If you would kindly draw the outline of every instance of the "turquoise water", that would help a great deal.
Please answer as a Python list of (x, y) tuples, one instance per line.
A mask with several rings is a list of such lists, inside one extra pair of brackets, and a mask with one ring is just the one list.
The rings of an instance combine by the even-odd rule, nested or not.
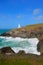
[(1, 34), (10, 30), (11, 29), (0, 29), (0, 34)]
[[(29, 38), (31, 39), (25, 38), (26, 39), (18, 37), (14, 38), (10, 37), (6, 37), (0, 36), (0, 49), (4, 47), (7, 47), (8, 46), (12, 48), (12, 51), (13, 49), (15, 53), (17, 53), (21, 50), (24, 50), (26, 54), (27, 53), (30, 53), (40, 55), (40, 54), (37, 50), (37, 45), (39, 41), (37, 38)], [(0, 34), (4, 32), (10, 31), (8, 30), (0, 30)]]

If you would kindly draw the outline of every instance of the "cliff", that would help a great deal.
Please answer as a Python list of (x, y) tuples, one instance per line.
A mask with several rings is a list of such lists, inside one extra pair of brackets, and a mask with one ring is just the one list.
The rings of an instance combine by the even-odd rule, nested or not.
[(38, 48), (37, 47), (38, 51), (40, 51), (43, 55), (43, 23), (41, 24), (29, 25), (26, 26), (21, 28), (14, 29), (8, 32), (6, 32), (0, 35), (1, 36), (8, 36), (9, 38), (9, 36), (13, 37), (17, 37), (28, 38), (35, 38), (35, 37), (39, 39), (39, 42), (37, 46)]
[(0, 35), (3, 36), (7, 36), (18, 37), (29, 38), (33, 37), (31, 38), (37, 37), (38, 38), (43, 37), (43, 24), (34, 24), (36, 25), (31, 25), (20, 28), (14, 29), (8, 32), (6, 32)]

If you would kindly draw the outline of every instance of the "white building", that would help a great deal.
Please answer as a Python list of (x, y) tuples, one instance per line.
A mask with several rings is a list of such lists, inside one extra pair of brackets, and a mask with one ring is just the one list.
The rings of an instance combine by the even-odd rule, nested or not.
[(21, 28), (21, 26), (22, 25), (18, 24), (18, 28)]

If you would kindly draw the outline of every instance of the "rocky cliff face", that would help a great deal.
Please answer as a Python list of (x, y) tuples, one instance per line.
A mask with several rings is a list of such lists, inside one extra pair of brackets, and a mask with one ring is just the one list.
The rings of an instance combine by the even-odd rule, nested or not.
[(15, 29), (8, 32), (6, 32), (0, 35), (3, 36), (7, 36), (18, 37), (29, 38), (33, 37), (31, 38), (38, 37), (36, 38), (43, 37), (43, 24), (37, 25), (39, 24), (36, 25), (28, 26), (21, 28)]
[(38, 51), (42, 52), (40, 53), (43, 54), (43, 38), (41, 39), (40, 40), (37, 46)]
[(16, 37), (29, 38), (35, 38), (35, 37), (39, 39), (40, 40), (37, 46), (38, 48), (37, 47), (38, 51), (41, 51), (39, 52), (43, 53), (43, 24), (37, 24), (35, 25), (28, 26), (21, 28), (15, 29), (8, 32), (6, 32), (0, 35), (1, 36), (7, 36)]

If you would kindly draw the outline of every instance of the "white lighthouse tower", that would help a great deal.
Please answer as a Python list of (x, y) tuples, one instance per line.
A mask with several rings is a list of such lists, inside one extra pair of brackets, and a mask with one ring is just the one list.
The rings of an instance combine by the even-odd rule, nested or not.
[(18, 24), (18, 28), (21, 28), (21, 26), (22, 25)]

